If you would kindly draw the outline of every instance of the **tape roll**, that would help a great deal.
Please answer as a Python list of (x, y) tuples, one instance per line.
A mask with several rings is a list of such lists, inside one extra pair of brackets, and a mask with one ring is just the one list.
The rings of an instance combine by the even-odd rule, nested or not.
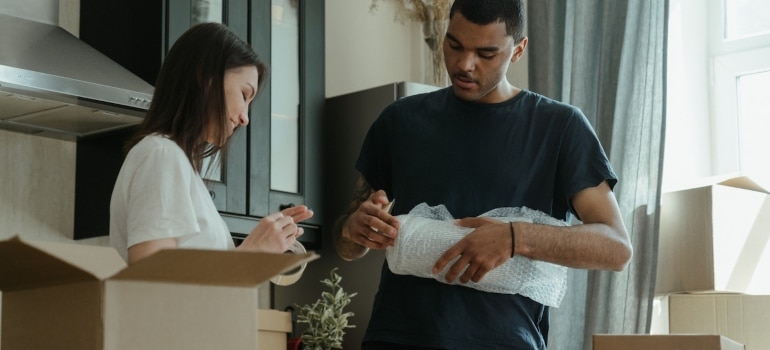
[[(273, 277), (270, 280), (273, 284), (281, 286), (287, 286), (296, 283), (302, 275), (306, 267), (307, 262), (303, 262), (298, 269), (293, 269), (283, 274), (280, 274)], [(290, 252), (296, 254), (303, 254), (307, 253), (306, 249), (299, 241), (295, 241), (293, 245), (289, 249)]]

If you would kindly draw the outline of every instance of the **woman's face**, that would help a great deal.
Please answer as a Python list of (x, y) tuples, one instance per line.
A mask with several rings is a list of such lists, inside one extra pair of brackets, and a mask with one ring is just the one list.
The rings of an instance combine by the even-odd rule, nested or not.
[[(258, 82), (259, 74), (256, 66), (244, 66), (229, 69), (225, 72), (224, 83), (224, 92), (227, 120), (223, 126), (224, 130), (225, 140), (232, 136), (236, 127), (249, 125), (249, 117), (248, 115), (250, 102), (255, 98), (258, 88)], [(212, 126), (208, 134), (207, 141), (211, 144), (216, 144), (218, 128)]]

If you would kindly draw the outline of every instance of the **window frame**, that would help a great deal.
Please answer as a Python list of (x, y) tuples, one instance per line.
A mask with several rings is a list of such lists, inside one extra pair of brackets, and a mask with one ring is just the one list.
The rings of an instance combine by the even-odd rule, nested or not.
[(766, 32), (755, 35), (731, 39), (724, 39), (726, 10), (723, 1), (709, 1), (709, 23), (708, 38), (709, 66), (711, 70), (712, 83), (709, 87), (711, 138), (713, 142), (711, 147), (712, 171), (715, 175), (730, 173), (740, 173), (744, 168), (741, 160), (740, 123), (738, 112), (739, 102), (738, 79), (744, 75), (770, 70), (770, 33)]

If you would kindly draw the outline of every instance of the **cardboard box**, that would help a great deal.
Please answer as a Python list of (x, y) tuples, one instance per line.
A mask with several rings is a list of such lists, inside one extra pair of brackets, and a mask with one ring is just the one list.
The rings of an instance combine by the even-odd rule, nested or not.
[(674, 192), (664, 193), (662, 197), (656, 294), (680, 292), (699, 292), (710, 291), (755, 294), (770, 294), (770, 249), (770, 197), (767, 190), (758, 185), (748, 177), (737, 177), (709, 185)]
[(703, 350), (744, 350), (744, 346), (739, 343), (725, 337), (716, 335), (701, 335), (694, 334), (690, 335), (593, 335), (593, 350)]
[(291, 313), (277, 310), (258, 310), (258, 349), (277, 349), (282, 350), (287, 348), (288, 335), (293, 332), (292, 326)]
[(770, 349), (770, 295), (764, 296), (733, 294), (673, 294), (656, 297), (653, 305), (652, 326), (652, 333), (659, 334), (686, 334), (690, 333), (723, 335), (746, 345), (746, 350), (763, 350)]
[(0, 289), (2, 293), (2, 318), (0, 334), (0, 346), (3, 350), (26, 349), (93, 349), (97, 350), (136, 349), (260, 349), (263, 334), (274, 337), (276, 332), (285, 332), (292, 328), (287, 316), (258, 310), (258, 286), (274, 276), (318, 257), (314, 254), (274, 254), (182, 249), (162, 251), (128, 267), (113, 248), (57, 243), (31, 242), (14, 238), (0, 242)]

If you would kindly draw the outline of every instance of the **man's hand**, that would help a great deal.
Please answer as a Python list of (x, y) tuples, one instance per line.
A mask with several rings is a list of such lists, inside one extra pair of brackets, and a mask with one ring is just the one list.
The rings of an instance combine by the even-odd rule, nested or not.
[(432, 272), (438, 275), (454, 258), (460, 258), (450, 266), (445, 278), (448, 283), (452, 283), (460, 275), (460, 283), (466, 283), (471, 280), (477, 283), (490, 271), (508, 261), (512, 255), (511, 249), (512, 245), (509, 224), (489, 218), (471, 217), (455, 221), (458, 225), (475, 229), (453, 246), (448, 249), (435, 263)]
[(382, 189), (371, 194), (368, 199), (360, 204), (355, 212), (352, 213), (348, 218), (342, 229), (342, 236), (343, 240), (349, 241), (370, 249), (383, 249), (394, 245), (400, 224), (396, 218), (389, 214), (388, 209), (389, 202), (386, 194)]

